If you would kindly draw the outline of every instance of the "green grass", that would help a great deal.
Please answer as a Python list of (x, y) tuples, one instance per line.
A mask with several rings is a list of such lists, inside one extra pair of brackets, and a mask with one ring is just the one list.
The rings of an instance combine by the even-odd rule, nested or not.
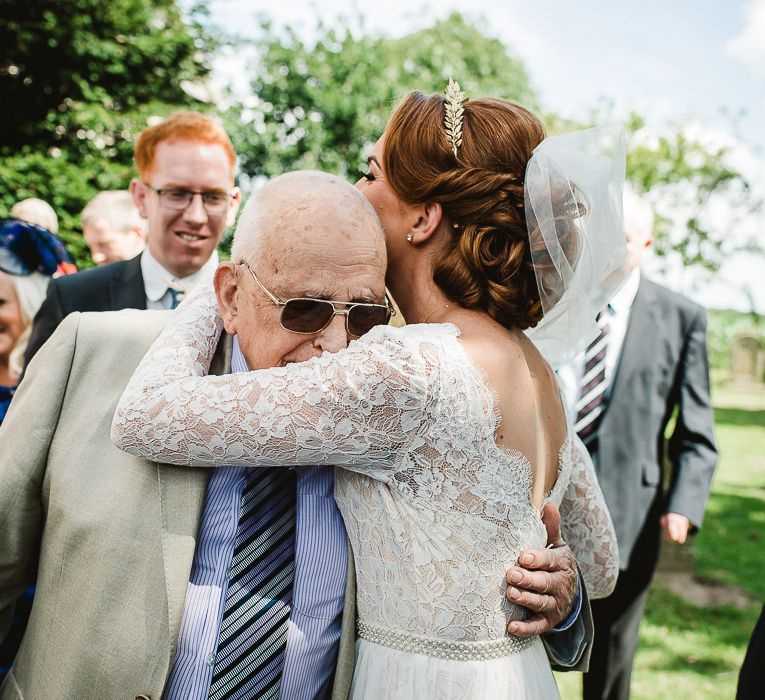
[[(706, 513), (704, 525), (695, 542), (695, 576), (702, 581), (734, 588), (743, 602), (736, 604), (699, 606), (670, 592), (657, 583), (652, 586), (640, 635), (640, 643), (633, 673), (632, 700), (696, 700), (734, 698), (738, 673), (751, 632), (765, 598), (765, 390), (747, 391), (721, 386), (714, 394), (717, 438), (720, 459)], [(577, 674), (556, 674), (563, 700), (580, 698), (581, 677)]]

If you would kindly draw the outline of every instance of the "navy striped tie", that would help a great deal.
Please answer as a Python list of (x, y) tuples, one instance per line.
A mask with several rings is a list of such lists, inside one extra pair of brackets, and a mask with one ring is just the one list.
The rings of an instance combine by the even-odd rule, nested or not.
[(209, 697), (210, 700), (223, 700), (251, 698), (277, 698), (283, 668), (293, 589), (296, 509), (296, 474), (291, 468), (248, 469), (242, 496), (242, 502)]
[(600, 330), (599, 334), (593, 342), (587, 347), (584, 357), (584, 370), (580, 385), (579, 397), (576, 406), (575, 430), (586, 446), (592, 441), (605, 408), (606, 376), (606, 365), (605, 361), (607, 349), (609, 328), (608, 320), (609, 310), (605, 309), (598, 314), (597, 319)]

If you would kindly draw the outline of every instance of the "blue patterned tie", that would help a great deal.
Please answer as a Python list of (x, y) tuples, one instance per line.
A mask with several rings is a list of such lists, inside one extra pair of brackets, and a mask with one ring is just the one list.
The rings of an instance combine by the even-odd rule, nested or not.
[(284, 662), (288, 624), (292, 603), (294, 567), (296, 508), (296, 473), (291, 468), (248, 469), (242, 496), (240, 517), (238, 525), (209, 697), (210, 700), (277, 698)]
[(169, 287), (168, 290), (170, 294), (171, 302), (171, 309), (175, 309), (182, 301), (185, 293), (172, 287)]

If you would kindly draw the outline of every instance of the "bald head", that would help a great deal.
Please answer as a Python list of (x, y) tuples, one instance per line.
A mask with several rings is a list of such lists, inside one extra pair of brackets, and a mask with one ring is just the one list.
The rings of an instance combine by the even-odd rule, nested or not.
[[(326, 351), (333, 352), (346, 346), (350, 339), (346, 321), (348, 302), (385, 304), (386, 254), (384, 232), (374, 209), (354, 187), (338, 177), (315, 171), (300, 171), (275, 178), (250, 197), (237, 224), (232, 250), (232, 260), (221, 264), (216, 275), (216, 287), (221, 312), (227, 332), (237, 336), (250, 369), (278, 366), (309, 359)], [(278, 302), (297, 298), (336, 301), (336, 313), (327, 327), (315, 333), (296, 333), (280, 326), (281, 307)]]
[(339, 250), (359, 244), (376, 251), (380, 258), (376, 263), (385, 267), (385, 243), (383, 229), (377, 216), (370, 204), (354, 187), (339, 177), (318, 171), (297, 171), (277, 177), (253, 193), (246, 204), (238, 222), (232, 247), (232, 260), (246, 259), (256, 264), (269, 266), (280, 260), (286, 261), (295, 250), (316, 247), (323, 249), (337, 246)]

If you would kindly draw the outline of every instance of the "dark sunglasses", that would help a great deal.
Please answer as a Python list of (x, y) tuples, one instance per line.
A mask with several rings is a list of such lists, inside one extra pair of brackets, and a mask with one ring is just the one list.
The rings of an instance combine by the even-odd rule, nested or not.
[[(271, 301), (281, 308), (280, 323), (286, 330), (301, 334), (314, 334), (326, 329), (335, 315), (344, 315), (347, 334), (358, 338), (379, 325), (386, 325), (395, 313), (395, 309), (391, 306), (386, 292), (386, 304), (380, 304), (346, 301), (334, 301), (310, 298), (296, 298), (281, 300), (268, 290), (257, 277), (251, 266), (243, 259), (238, 263), (247, 268), (256, 283)], [(338, 309), (337, 304), (348, 308)]]

